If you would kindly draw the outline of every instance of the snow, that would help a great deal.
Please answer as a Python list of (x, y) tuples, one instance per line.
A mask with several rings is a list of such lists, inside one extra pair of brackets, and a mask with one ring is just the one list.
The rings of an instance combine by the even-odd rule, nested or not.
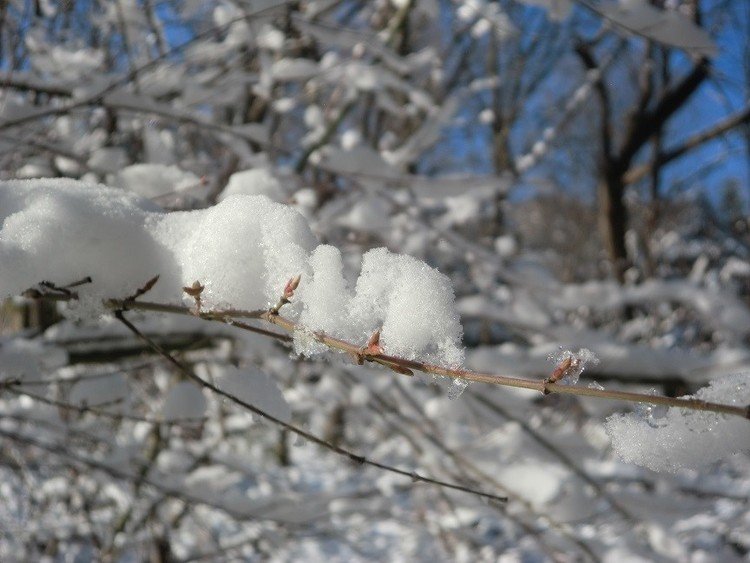
[(162, 217), (154, 230), (157, 241), (172, 250), (181, 285), (188, 286), (198, 279), (205, 287), (202, 298), (207, 308), (230, 306), (252, 310), (268, 308), (277, 301), (288, 279), (307, 270), (307, 256), (314, 246), (316, 241), (304, 219), (291, 208), (275, 203), (263, 196), (230, 196), (215, 206), (204, 210), (168, 214)]
[(515, 28), (506, 14), (496, 3), (489, 3), (484, 0), (462, 0), (457, 10), (457, 14), (460, 19), (467, 21), (472, 21), (476, 20), (472, 28), (472, 33), (475, 37), (479, 37), (494, 27), (495, 32), (500, 39), (507, 38), (515, 32)]
[(158, 208), (152, 204), (122, 191), (65, 179), (47, 180), (6, 181), (0, 185), (0, 219), (2, 226), (0, 233), (0, 293), (4, 296), (16, 295), (42, 281), (52, 281), (63, 285), (79, 281), (90, 274), (94, 280), (85, 290), (85, 294), (100, 298), (107, 296), (122, 297), (131, 293), (146, 281), (161, 271), (167, 257), (154, 243), (146, 224), (150, 212), (157, 212)]
[[(321, 330), (335, 336), (342, 336), (346, 333), (350, 333), (353, 323), (348, 311), (351, 298), (351, 293), (343, 276), (343, 264), (341, 254), (337, 248), (327, 245), (319, 245), (311, 255), (309, 263), (311, 268), (310, 279), (299, 289), (299, 294), (304, 303), (304, 309), (300, 318), (302, 324), (312, 330)], [(306, 350), (297, 350), (302, 354)]]
[(548, 10), (550, 18), (556, 21), (562, 21), (568, 16), (572, 8), (573, 4), (572, 0), (522, 0), (527, 4), (540, 6)]
[(284, 34), (281, 31), (269, 24), (263, 24), (257, 35), (257, 42), (258, 46), (272, 51), (277, 51), (281, 50), (284, 44), (285, 38)]
[(254, 366), (247, 366), (241, 369), (231, 366), (214, 367), (211, 372), (216, 379), (219, 388), (237, 398), (256, 407), (279, 420), (291, 424), (291, 410), (282, 393), (272, 378)]
[[(653, 470), (675, 472), (682, 468), (703, 469), (738, 452), (750, 452), (750, 434), (748, 430), (748, 421), (740, 417), (698, 412), (687, 412), (672, 406), (665, 413), (650, 408), (646, 413), (616, 414), (609, 417), (606, 423), (607, 432), (612, 441), (612, 446), (619, 456), (629, 463), (634, 463)], [(693, 397), (706, 401), (743, 406), (750, 405), (750, 374), (742, 373), (715, 380), (707, 387), (700, 389)]]
[(71, 404), (83, 407), (105, 407), (110, 411), (112, 408), (121, 409), (123, 405), (116, 403), (123, 403), (128, 399), (130, 392), (127, 382), (121, 374), (113, 374), (107, 377), (82, 380), (74, 384), (67, 399)]
[(114, 173), (126, 166), (128, 159), (125, 150), (119, 147), (101, 147), (92, 152), (87, 164), (90, 168), (95, 169), (103, 170), (110, 173)]
[(188, 381), (181, 381), (173, 386), (167, 391), (161, 413), (162, 419), (166, 422), (188, 419), (194, 419), (198, 420), (204, 416), (207, 406), (207, 401), (200, 387), (195, 383)]
[(0, 380), (15, 380), (19, 381), (37, 379), (47, 370), (63, 366), (67, 363), (67, 355), (64, 350), (43, 343), (36, 340), (17, 338), (10, 340), (0, 339)]
[(270, 70), (270, 74), (275, 80), (282, 81), (288, 81), (308, 78), (316, 75), (319, 71), (318, 65), (307, 59), (295, 59), (285, 58), (277, 61), (273, 64)]
[(56, 76), (65, 83), (73, 84), (83, 77), (87, 77), (99, 71), (104, 61), (104, 52), (98, 49), (86, 49), (65, 47), (61, 45), (49, 46), (45, 45), (41, 42), (32, 41), (29, 45), (33, 51), (32, 58), (32, 66), (38, 71)]
[[(591, 355), (577, 387), (685, 395), (717, 381), (697, 395), (746, 406), (746, 382), (722, 376), (750, 371), (750, 265), (743, 179), (718, 159), (704, 178), (670, 174), (660, 176), (660, 217), (650, 226), (648, 190), (628, 190), (630, 267), (626, 284), (614, 283), (596, 228), (594, 189), (600, 172), (576, 146), (599, 105), (591, 102), (599, 79), (611, 90), (613, 145), (621, 146), (622, 123), (645, 81), (627, 80), (649, 56), (647, 43), (682, 45), (665, 58), (686, 71), (714, 47), (693, 25), (690, 2), (525, 0), (543, 9), (486, 0), (282, 1), (101, 2), (99, 10), (68, 10), (47, 0), (25, 9), (20, 1), (4, 12), (13, 41), (1, 73), (3, 178), (68, 176), (83, 179), (0, 183), (0, 299), (0, 339), (0, 560), (143, 560), (156, 550), (176, 560), (434, 561), (738, 561), (750, 554), (750, 456), (740, 419), (641, 406), (626, 416), (631, 403), (479, 384), (463, 392), (466, 382), (400, 375), (355, 354), (339, 354), (321, 343), (320, 330), (368, 350), (497, 374), (572, 384)], [(157, 273), (159, 282), (139, 299), (195, 309), (198, 303), (182, 289), (200, 283), (203, 312), (231, 307), (268, 312), (292, 277), (301, 282), (278, 314), (299, 326), (291, 344), (244, 330), (233, 321), (128, 309), (127, 318), (203, 381), (370, 461), (512, 497), (503, 505), (364, 466), (252, 414), (173, 367), (113, 316), (102, 299), (130, 296)], [(717, 122), (719, 113), (688, 123), (707, 102), (691, 98), (663, 130), (666, 148)], [(738, 29), (730, 1), (700, 21), (721, 46), (715, 66), (724, 69)], [(508, 125), (515, 173), (498, 176), (493, 161), (491, 125), (500, 110)], [(597, 44), (598, 69), (586, 71), (575, 55), (575, 26), (582, 15)], [(81, 300), (55, 303), (62, 321), (19, 293), (31, 288)], [(677, 192), (686, 183), (703, 195), (723, 178), (739, 198), (708, 194), (714, 209)], [(657, 99), (686, 75), (676, 72), (653, 85)], [(739, 154), (736, 136), (726, 135), (727, 155)], [(497, 66), (487, 65), (486, 50), (497, 42)], [(241, 319), (250, 325), (285, 332), (261, 319)], [(307, 149), (315, 149), (301, 172), (294, 169)], [(731, 100), (737, 84), (724, 81)], [(93, 281), (65, 289), (89, 275)]]
[(288, 199), (288, 194), (286, 189), (277, 178), (273, 175), (271, 171), (265, 168), (257, 168), (234, 173), (231, 175), (226, 186), (219, 196), (219, 202), (233, 195), (263, 195), (274, 201), (282, 202)]
[[(148, 298), (159, 301), (193, 300), (180, 289), (199, 281), (204, 287), (201, 298), (203, 308), (267, 309), (277, 302), (288, 279), (301, 274), (303, 282), (289, 310), (291, 315), (301, 314), (301, 321), (309, 330), (324, 330), (334, 336), (364, 343), (379, 328), (385, 352), (459, 367), (463, 363), (462, 332), (449, 279), (415, 258), (393, 254), (382, 248), (369, 251), (362, 259), (361, 272), (353, 292), (348, 289), (340, 253), (334, 247), (318, 245), (304, 218), (291, 208), (261, 196), (230, 196), (211, 208), (193, 211), (165, 213), (145, 200), (106, 187), (67, 180), (10, 181), (0, 185), (3, 227), (0, 233), (0, 262), (7, 265), (0, 273), (1, 295), (14, 295), (42, 281), (52, 281), (62, 286), (90, 276), (93, 282), (76, 288), (90, 313), (104, 313), (100, 300), (127, 297), (156, 275), (161, 276)], [(298, 348), (298, 353), (313, 354), (311, 346)]]
[(570, 284), (560, 289), (559, 293), (553, 296), (552, 301), (557, 308), (570, 310), (582, 307), (590, 307), (601, 310), (612, 309), (634, 304), (663, 301), (678, 301), (693, 309), (718, 329), (723, 329), (744, 334), (750, 334), (750, 312), (738, 298), (719, 288), (702, 287), (694, 282), (679, 280), (649, 280), (643, 283), (622, 288), (614, 282), (602, 282), (594, 281), (578, 285)]
[(381, 197), (365, 195), (367, 196), (357, 198), (351, 206), (349, 210), (340, 215), (336, 219), (336, 223), (344, 226), (352, 230), (377, 234), (386, 233), (390, 225), (389, 217), (393, 207)]
[(115, 187), (119, 187), (149, 199), (153, 199), (185, 191), (194, 191), (201, 186), (200, 179), (194, 174), (180, 170), (177, 166), (168, 166), (161, 164), (136, 164), (121, 169), (116, 175), (113, 183)]
[(716, 46), (706, 31), (691, 21), (684, 15), (673, 9), (661, 10), (651, 5), (645, 0), (620, 0), (614, 3), (607, 3), (597, 6), (597, 10), (610, 21), (626, 30), (667, 45), (683, 49), (700, 55), (714, 56), (717, 50)]
[(169, 166), (175, 164), (175, 155), (174, 151), (175, 145), (175, 138), (171, 131), (165, 130), (159, 130), (154, 127), (146, 127), (143, 132), (144, 153), (146, 153), (148, 162), (157, 164), (161, 164)]
[(377, 328), (382, 319), (381, 340), (387, 353), (415, 359), (427, 353), (427, 357), (437, 361), (442, 360), (446, 365), (457, 366), (463, 363), (463, 351), (460, 347), (462, 329), (454, 305), (453, 291), (449, 279), (420, 261), (409, 256), (392, 254), (385, 249), (373, 249), (363, 256), (361, 275), (358, 279), (352, 303), (353, 316), (363, 319), (368, 334)]
[[(302, 324), (311, 330), (325, 330), (333, 336), (352, 339), (364, 346), (371, 334), (380, 329), (380, 342), (386, 354), (402, 356), (411, 359), (422, 359), (450, 366), (460, 366), (463, 362), (463, 350), (461, 346), (462, 329), (453, 302), (453, 292), (448, 278), (418, 260), (408, 256), (394, 254), (383, 248), (371, 250), (363, 256), (361, 270), (353, 291), (349, 287), (344, 276), (341, 256), (338, 250), (331, 247), (319, 246), (310, 260), (312, 283), (300, 287), (300, 295), (304, 304), (301, 320)], [(308, 338), (295, 341), (297, 352), (303, 354), (317, 353), (319, 345)]]
[(49, 160), (45, 158), (38, 158), (36, 159), (32, 159), (28, 161), (22, 166), (15, 171), (15, 176), (20, 179), (27, 179), (44, 177), (52, 175), (53, 173)]

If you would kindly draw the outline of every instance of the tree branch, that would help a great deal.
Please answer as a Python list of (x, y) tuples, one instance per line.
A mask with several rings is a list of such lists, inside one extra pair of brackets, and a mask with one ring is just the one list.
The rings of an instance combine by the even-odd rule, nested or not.
[(750, 104), (745, 109), (732, 115), (727, 117), (707, 130), (697, 133), (684, 141), (679, 145), (662, 152), (657, 160), (630, 169), (625, 176), (625, 182), (628, 184), (638, 182), (651, 172), (654, 166), (663, 166), (683, 156), (690, 151), (697, 148), (703, 144), (720, 136), (743, 124), (750, 124)]
[(251, 412), (307, 440), (325, 448), (358, 464), (372, 467), (409, 478), (415, 481), (422, 482), (467, 493), (501, 502), (506, 502), (507, 498), (480, 490), (420, 475), (414, 471), (406, 471), (393, 466), (372, 460), (331, 443), (309, 432), (280, 419), (247, 402), (240, 399), (209, 382), (199, 377), (143, 333), (124, 316), (124, 308), (119, 308), (114, 311), (115, 317), (133, 333), (145, 342), (190, 380), (220, 396), (225, 398)]
[(637, 153), (655, 132), (662, 127), (673, 114), (678, 111), (708, 76), (709, 60), (703, 57), (682, 80), (679, 84), (666, 92), (657, 103), (653, 110), (637, 114), (632, 121), (624, 143), (618, 155), (618, 163), (621, 170), (625, 171)]
[[(611, 116), (611, 105), (608, 92), (603, 80), (603, 77), (600, 72), (593, 84), (600, 102), (600, 140), (604, 155), (604, 160), (608, 162), (613, 158), (612, 143)], [(600, 68), (588, 46), (584, 42), (579, 42), (576, 46), (575, 51), (588, 71), (599, 71)]]
[[(451, 368), (382, 353), (374, 354), (364, 353), (363, 346), (330, 336), (321, 331), (311, 331), (298, 323), (271, 311), (246, 311), (231, 309), (206, 312), (198, 312), (185, 306), (138, 301), (130, 299), (110, 299), (105, 302), (106, 306), (116, 314), (129, 310), (139, 310), (197, 316), (206, 320), (223, 322), (242, 329), (259, 332), (257, 328), (233, 320), (234, 317), (258, 319), (277, 326), (291, 334), (303, 330), (310, 333), (314, 339), (331, 349), (343, 352), (368, 362), (377, 363), (401, 373), (412, 370), (455, 379), (532, 390), (545, 394), (557, 394), (583, 396), (636, 403), (641, 403), (733, 415), (750, 419), (750, 406), (739, 406), (710, 402), (692, 398), (677, 398), (614, 390), (597, 389), (579, 385), (568, 385), (540, 380), (478, 372), (461, 368)], [(34, 297), (59, 301), (68, 301), (76, 298), (75, 294), (41, 294), (37, 293)], [(171, 357), (156, 344), (148, 340), (149, 345), (166, 358)], [(281, 338), (288, 341), (291, 337), (271, 333), (274, 338)], [(187, 369), (179, 364), (181, 370)], [(200, 380), (204, 386), (209, 384)], [(289, 425), (291, 430), (296, 428)], [(286, 423), (279, 423), (286, 427)]]

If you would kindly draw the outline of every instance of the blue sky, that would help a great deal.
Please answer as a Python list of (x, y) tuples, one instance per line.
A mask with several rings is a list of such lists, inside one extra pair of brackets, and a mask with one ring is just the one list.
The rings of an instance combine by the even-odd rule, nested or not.
[[(742, 108), (746, 102), (750, 85), (742, 60), (749, 30), (750, 15), (742, 10), (750, 11), (750, 1), (743, 6), (733, 5), (735, 20), (724, 19), (713, 26), (719, 51), (713, 62), (715, 73), (699, 89), (684, 107), (668, 123), (665, 148), (669, 149), (695, 133), (701, 131)], [(742, 130), (738, 129), (692, 151), (663, 169), (662, 189), (669, 195), (700, 192), (715, 204), (720, 203), (726, 182), (736, 180), (742, 189), (746, 205), (750, 202), (750, 167), (746, 143)], [(531, 99), (513, 131), (514, 148), (517, 157), (534, 139), (539, 137), (544, 126), (554, 123), (559, 115), (567, 93), (572, 92), (583, 78), (577, 58), (571, 55), (560, 61), (559, 71), (537, 95)], [(477, 126), (474, 120), (469, 127), (459, 126), (447, 129), (445, 138), (430, 160), (434, 164), (440, 160), (450, 169), (468, 172), (491, 173), (492, 166), (488, 156), (491, 133), (489, 126)], [(536, 168), (516, 191), (515, 196), (526, 197), (536, 192), (530, 186), (534, 179), (546, 175), (545, 165), (555, 167), (555, 176), (563, 189), (588, 199), (593, 197), (594, 178), (566, 166), (572, 152), (568, 145), (564, 154), (551, 155)], [(627, 106), (633, 103), (632, 62), (615, 69), (606, 74), (611, 95)], [(599, 18), (579, 7), (572, 17), (576, 18), (576, 31), (584, 35), (594, 34), (601, 24)], [(673, 74), (675, 80), (690, 69), (692, 62), (683, 53), (675, 51), (672, 56)], [(597, 118), (598, 111), (593, 103), (587, 103), (579, 110), (578, 123)], [(466, 106), (459, 118), (470, 121), (482, 106), (482, 101)], [(582, 136), (573, 123), (559, 138), (564, 139), (571, 134)], [(528, 7), (523, 17), (538, 17), (540, 8)], [(637, 48), (642, 47), (644, 40), (633, 37), (628, 40)], [(556, 95), (558, 106), (549, 106)], [(581, 144), (580, 151), (591, 150)], [(595, 160), (590, 160), (589, 167), (595, 166)]]

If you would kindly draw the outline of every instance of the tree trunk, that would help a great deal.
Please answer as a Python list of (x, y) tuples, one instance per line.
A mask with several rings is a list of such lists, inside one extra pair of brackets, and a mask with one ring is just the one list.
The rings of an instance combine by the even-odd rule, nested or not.
[(617, 170), (610, 170), (604, 175), (604, 179), (599, 186), (599, 227), (603, 242), (617, 279), (621, 284), (624, 280), (624, 276), (629, 264), (625, 239), (628, 225), (628, 213), (624, 199), (625, 185), (623, 181), (623, 175)]

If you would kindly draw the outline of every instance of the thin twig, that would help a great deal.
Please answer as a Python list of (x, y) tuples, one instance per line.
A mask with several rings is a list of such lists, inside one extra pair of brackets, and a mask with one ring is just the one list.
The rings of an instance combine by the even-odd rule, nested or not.
[(35, 401), (40, 402), (58, 408), (83, 414), (89, 413), (118, 421), (123, 420), (146, 423), (156, 425), (166, 425), (177, 426), (187, 424), (195, 425), (205, 421), (207, 417), (190, 417), (176, 418), (168, 420), (163, 420), (159, 418), (141, 416), (130, 414), (109, 411), (102, 407), (120, 404), (120, 400), (111, 401), (94, 406), (84, 405), (76, 405), (48, 398), (28, 391), (22, 388), (23, 382), (15, 380), (2, 382), (2, 386), (4, 390), (17, 396), (25, 396)]
[[(580, 385), (568, 385), (540, 380), (473, 371), (461, 368), (452, 368), (386, 354), (362, 355), (362, 346), (328, 335), (321, 331), (309, 331), (302, 325), (277, 313), (262, 310), (246, 311), (235, 309), (196, 312), (184, 306), (122, 299), (108, 299), (104, 305), (114, 311), (137, 310), (197, 316), (206, 320), (218, 321), (239, 326), (233, 317), (258, 319), (276, 325), (291, 334), (304, 330), (316, 340), (331, 349), (340, 351), (356, 357), (394, 369), (394, 365), (404, 370), (412, 370), (455, 379), (537, 391), (543, 394), (556, 394), (582, 396), (635, 403), (641, 403), (738, 416), (750, 420), (750, 407), (711, 402), (695, 398), (678, 398), (615, 390), (598, 389)], [(267, 334), (262, 329), (248, 325), (239, 327), (289, 342), (290, 336), (274, 333)], [(71, 296), (52, 294), (41, 294), (37, 293), (32, 297), (64, 301), (71, 300)]]
[(480, 490), (420, 475), (415, 471), (406, 471), (399, 468), (375, 461), (335, 445), (313, 434), (280, 419), (247, 402), (240, 399), (198, 376), (138, 329), (135, 325), (125, 318), (123, 310), (119, 309), (114, 312), (116, 318), (128, 328), (135, 335), (143, 340), (189, 379), (219, 395), (248, 410), (291, 432), (361, 465), (366, 465), (409, 478), (413, 480), (472, 494), (501, 502), (506, 502), (507, 498)]
[[(129, 482), (137, 478), (135, 474), (121, 470), (112, 465), (68, 451), (57, 445), (48, 443), (29, 436), (6, 430), (0, 428), (0, 436), (18, 443), (26, 444), (102, 472), (114, 478)], [(238, 519), (275, 521), (274, 519), (250, 514), (245, 514), (214, 502), (193, 495), (186, 491), (165, 485), (148, 478), (142, 478), (143, 483), (168, 496), (185, 503), (194, 504), (202, 504), (222, 511)]]

